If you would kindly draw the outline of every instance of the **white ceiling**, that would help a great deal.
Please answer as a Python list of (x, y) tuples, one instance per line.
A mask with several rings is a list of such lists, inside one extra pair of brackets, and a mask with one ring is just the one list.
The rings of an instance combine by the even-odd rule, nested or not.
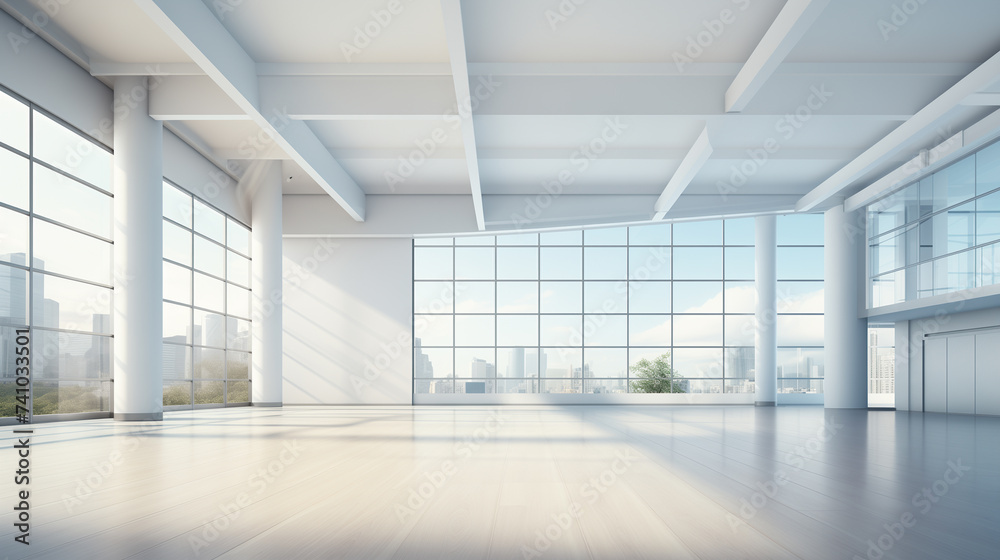
[[(528, 197), (544, 193), (542, 185), (568, 172), (572, 179), (562, 194), (595, 201), (581, 221), (600, 224), (623, 214), (600, 214), (601, 196), (639, 195), (631, 215), (652, 218), (650, 199), (662, 194), (702, 131), (707, 129), (713, 155), (680, 185), (683, 190), (665, 218), (791, 209), (822, 183), (824, 195), (810, 209), (825, 209), (995, 110), (1000, 100), (967, 104), (968, 94), (1000, 90), (1000, 73), (994, 63), (975, 88), (958, 83), (1000, 51), (1000, 1), (962, 0), (910, 3), (893, 0), (811, 0), (819, 16), (785, 19), (809, 0), (630, 0), (571, 2), (440, 0), (88, 0), (64, 4), (51, 24), (90, 70), (110, 84), (116, 75), (151, 67), (166, 80), (158, 115), (214, 160), (245, 168), (240, 143), (259, 134), (277, 107), (305, 125), (256, 157), (283, 160), (286, 194), (332, 194), (351, 216), (363, 216), (351, 195), (482, 195), (487, 215), (503, 194)], [(758, 87), (740, 112), (726, 112), (726, 95), (738, 74), (756, 78)], [(759, 57), (775, 37), (784, 45), (766, 61), (775, 71), (754, 73)], [(456, 99), (466, 99), (465, 74), (474, 103), (472, 121), (462, 121)], [(957, 83), (965, 93), (943, 107), (927, 106)], [(768, 141), (780, 146), (761, 164), (748, 163)], [(913, 133), (875, 145), (908, 119)], [(16, 15), (27, 3), (0, 0), (0, 7)], [(411, 173), (403, 162), (423, 145), (425, 149)], [(755, 168), (737, 187), (732, 181), (739, 168)], [(912, 14), (893, 13), (900, 4), (920, 6)], [(501, 219), (484, 224), (493, 230), (511, 226)], [(590, 159), (582, 154), (588, 144), (602, 149)], [(366, 27), (376, 34), (358, 42)], [(620, 131), (609, 133), (609, 123), (620, 123)], [(560, 5), (576, 9), (559, 17)], [(700, 39), (700, 52), (688, 49)]]

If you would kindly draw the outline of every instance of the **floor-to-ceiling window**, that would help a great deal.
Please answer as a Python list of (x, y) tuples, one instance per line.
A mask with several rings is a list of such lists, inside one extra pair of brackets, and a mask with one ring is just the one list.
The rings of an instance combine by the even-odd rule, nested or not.
[(822, 214), (794, 214), (777, 217), (777, 343), (778, 393), (823, 393), (824, 363), (824, 235)]
[(109, 150), (27, 101), (0, 89), (0, 244), (0, 418), (16, 417), (27, 400), (17, 389), (30, 386), (32, 415), (102, 412), (111, 411), (112, 347), (113, 223), (112, 156)]
[[(417, 394), (440, 393), (623, 393), (647, 390), (636, 368), (641, 361), (665, 357), (674, 377), (673, 390), (688, 393), (749, 393), (754, 391), (754, 219), (749, 218), (595, 229), (414, 240), (414, 390)], [(785, 235), (796, 242), (779, 248), (779, 267), (784, 266), (784, 298), (778, 321), (780, 354), (790, 364), (802, 362), (806, 373), (800, 375), (787, 368), (786, 390), (822, 390), (811, 378), (822, 377), (822, 215), (779, 222), (780, 231), (803, 228), (803, 235)], [(802, 257), (806, 262), (787, 262)], [(792, 332), (804, 328), (812, 333)]]
[(191, 407), (197, 405), (213, 406), (249, 403), (249, 387), (251, 296), (250, 230), (244, 225), (174, 185), (164, 181), (163, 188), (164, 283), (163, 368), (164, 379), (163, 406)]

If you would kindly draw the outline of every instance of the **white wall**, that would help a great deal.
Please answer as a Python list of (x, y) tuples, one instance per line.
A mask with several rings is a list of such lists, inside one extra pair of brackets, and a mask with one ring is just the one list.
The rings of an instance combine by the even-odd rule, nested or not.
[(412, 348), (412, 243), (411, 239), (306, 238), (285, 239), (283, 243), (283, 354), (283, 404), (411, 404)]

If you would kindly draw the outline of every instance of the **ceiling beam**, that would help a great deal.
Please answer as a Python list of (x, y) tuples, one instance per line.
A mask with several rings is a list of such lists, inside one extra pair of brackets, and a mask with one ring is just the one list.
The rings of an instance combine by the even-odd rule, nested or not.
[(344, 170), (305, 123), (286, 118), (279, 107), (260, 105), (256, 63), (201, 0), (133, 0), (137, 5), (254, 121), (276, 142), (356, 221), (365, 221), (365, 193)]
[(485, 230), (485, 224), (477, 148), (471, 106), (472, 97), (470, 89), (466, 46), (460, 0), (441, 0), (441, 5), (454, 85), (455, 97), (459, 108), (470, 106), (470, 111), (460, 114), (460, 125), (468, 170), (473, 204), (476, 221), (479, 230)]
[(123, 63), (107, 61), (98, 61), (92, 60), (90, 66), (90, 75), (97, 77), (140, 76), (204, 76), (205, 72), (195, 63)]
[(713, 151), (708, 132), (708, 127), (706, 126), (695, 141), (664, 189), (654, 205), (654, 220), (662, 220), (711, 156)]
[(962, 108), (961, 103), (971, 95), (986, 89), (1000, 79), (1000, 53), (997, 53), (931, 102), (913, 116), (828, 178), (800, 199), (796, 206), (796, 211), (809, 211), (831, 198), (838, 195), (855, 181), (901, 153), (914, 137), (943, 124), (958, 109)]
[(726, 113), (741, 112), (759, 91), (827, 5), (830, 0), (788, 0), (726, 92), (725, 97), (725, 109)]
[(962, 104), (968, 106), (1000, 106), (1000, 92), (981, 92), (971, 94), (963, 100)]

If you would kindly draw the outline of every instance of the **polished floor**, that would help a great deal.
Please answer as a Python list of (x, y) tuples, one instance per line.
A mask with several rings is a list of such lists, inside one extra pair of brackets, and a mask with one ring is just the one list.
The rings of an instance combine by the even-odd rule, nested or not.
[[(446, 558), (659, 559), (1000, 559), (1000, 418), (866, 411), (825, 411), (819, 407), (573, 407), (328, 407), (246, 408), (168, 413), (162, 423), (125, 423), (102, 420), (35, 425), (31, 443), (30, 546), (14, 543), (14, 478), (5, 473), (0, 488), (0, 558), (103, 559), (259, 558), (416, 559)], [(12, 472), (16, 464), (12, 427), (4, 427), (0, 465)]]

